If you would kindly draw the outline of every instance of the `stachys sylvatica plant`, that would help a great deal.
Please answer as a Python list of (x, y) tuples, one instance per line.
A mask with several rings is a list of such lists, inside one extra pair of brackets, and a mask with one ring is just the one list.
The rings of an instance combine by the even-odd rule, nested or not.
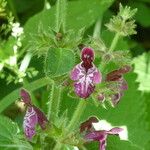
[[(75, 150), (79, 149), (84, 150), (90, 150), (89, 145), (92, 144), (97, 144), (95, 149), (106, 150), (109, 143), (108, 138), (112, 136), (113, 139), (128, 140), (128, 129), (126, 125), (120, 126), (120, 124), (114, 126), (110, 124), (109, 118), (101, 118), (101, 112), (105, 111), (109, 112), (110, 106), (118, 109), (125, 92), (131, 87), (128, 87), (128, 82), (125, 78), (125, 75), (131, 71), (130, 57), (127, 50), (118, 50), (117, 44), (122, 39), (136, 33), (135, 28), (136, 26), (133, 17), (136, 13), (136, 9), (131, 10), (131, 7), (123, 7), (120, 3), (118, 14), (110, 19), (110, 22), (105, 25), (111, 36), (114, 32), (114, 37), (111, 41), (110, 45), (101, 38), (100, 33), (100, 28), (95, 27), (93, 36), (89, 36), (84, 32), (87, 28), (82, 28), (77, 30), (73, 28), (71, 30), (68, 24), (69, 20), (66, 21), (67, 12), (66, 12), (69, 5), (66, 0), (57, 0), (55, 11), (56, 11), (55, 25), (45, 32), (43, 28), (45, 25), (42, 26), (39, 24), (38, 34), (32, 34), (32, 41), (28, 46), (30, 55), (37, 55), (40, 61), (44, 59), (42, 68), (40, 69), (45, 73), (44, 78), (40, 79), (38, 83), (20, 88), (20, 100), (24, 105), (25, 113), (22, 124), (22, 130), (24, 133), (23, 139), (29, 143), (33, 148), (43, 150), (51, 149), (56, 150)], [(39, 103), (35, 103), (33, 91), (45, 85), (47, 85), (45, 92), (49, 93), (44, 95), (41, 99), (43, 107), (40, 106)], [(97, 116), (93, 113), (93, 109), (99, 110), (99, 116)], [(69, 105), (65, 104), (66, 99), (69, 99)], [(89, 107), (88, 112), (85, 110)], [(43, 16), (46, 11), (41, 15)]]
[[(88, 116), (86, 121), (82, 119), (82, 116), (86, 107), (89, 107), (88, 103), (94, 103), (98, 109), (108, 109), (109, 112), (108, 103), (113, 107), (119, 107), (119, 103), (124, 95), (124, 91), (128, 90), (128, 84), (124, 77), (124, 74), (129, 73), (132, 68), (130, 64), (130, 58), (127, 52), (121, 51), (116, 49), (117, 44), (121, 38), (131, 35), (136, 33), (134, 21), (132, 18), (137, 9), (131, 10), (129, 6), (124, 8), (120, 3), (119, 13), (111, 19), (109, 23), (105, 26), (111, 31), (116, 33), (110, 45), (106, 45), (98, 34), (88, 38), (84, 38), (82, 29), (77, 35), (76, 32), (72, 30), (67, 30), (65, 22), (65, 15), (61, 14), (66, 12), (66, 0), (57, 0), (56, 25), (55, 29), (51, 29), (50, 33), (42, 33), (42, 32), (34, 37), (39, 42), (34, 42), (30, 45), (34, 44), (33, 54), (44, 57), (45, 58), (44, 65), (44, 69), (46, 77), (49, 81), (49, 85), (47, 89), (50, 91), (49, 94), (47, 106), (47, 113), (43, 111), (34, 104), (28, 90), (22, 88), (20, 92), (20, 96), (27, 109), (24, 117), (23, 128), (25, 136), (30, 143), (34, 146), (38, 141), (45, 144), (42, 149), (46, 149), (49, 147), (54, 150), (69, 149), (89, 149), (87, 145), (96, 140), (99, 144), (99, 150), (107, 150), (107, 138), (111, 135), (117, 135), (122, 140), (128, 140), (128, 131), (126, 126), (113, 126), (104, 119), (99, 119), (95, 116)], [(77, 103), (73, 108), (74, 113), (66, 111), (65, 110), (60, 112), (60, 107), (64, 107), (63, 104), (64, 98), (63, 93), (65, 93), (68, 98), (76, 99)], [(47, 41), (41, 49), (40, 48), (45, 37)], [(68, 113), (73, 115), (69, 118), (67, 117)], [(47, 142), (51, 141), (52, 145)], [(92, 106), (91, 108), (91, 115), (92, 113)]]

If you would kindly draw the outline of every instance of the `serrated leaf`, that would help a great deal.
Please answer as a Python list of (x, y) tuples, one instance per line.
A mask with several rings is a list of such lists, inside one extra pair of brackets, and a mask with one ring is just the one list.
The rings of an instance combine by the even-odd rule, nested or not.
[(10, 119), (3, 116), (0, 116), (0, 136), (3, 137), (8, 138), (6, 139), (12, 140), (12, 136), (13, 137), (17, 134), (18, 126), (10, 120)]
[[(77, 31), (82, 28), (84, 27), (88, 28), (89, 27), (96, 21), (98, 17), (103, 15), (104, 11), (112, 4), (113, 0), (107, 0), (109, 1), (104, 0), (98, 1), (100, 0), (88, 0), (88, 3), (87, 0), (82, 0), (78, 1), (68, 1), (67, 7), (66, 26), (66, 30), (73, 29)], [(44, 10), (33, 17), (27, 22), (24, 28), (25, 33), (26, 37), (25, 40), (31, 39), (30, 36), (34, 35), (32, 34), (37, 34), (38, 32), (39, 25), (43, 25), (42, 26), (45, 31), (48, 31), (50, 27), (54, 29), (55, 27), (55, 22), (56, 6), (55, 6), (48, 10)], [(81, 6), (83, 7), (80, 7)]]
[(47, 53), (47, 55), (45, 63), (45, 73), (51, 77), (55, 77), (63, 75), (69, 72), (74, 67), (75, 59), (74, 53), (70, 50), (69, 49), (59, 48), (50, 48)]
[(4, 149), (17, 150), (15, 149), (22, 150), (32, 150), (32, 148), (30, 144), (26, 141), (20, 140), (18, 135), (19, 129), (19, 128), (16, 123), (15, 123), (10, 119), (6, 117), (1, 115), (0, 118), (0, 149), (6, 150)]
[(139, 56), (134, 58), (133, 61), (134, 67), (135, 65), (134, 71), (137, 75), (137, 82), (139, 82), (139, 90), (141, 91), (150, 92), (150, 53), (145, 53)]

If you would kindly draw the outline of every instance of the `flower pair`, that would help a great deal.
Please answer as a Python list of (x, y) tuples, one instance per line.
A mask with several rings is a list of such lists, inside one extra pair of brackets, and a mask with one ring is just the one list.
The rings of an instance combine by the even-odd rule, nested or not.
[(80, 132), (81, 130), (83, 133), (84, 129), (86, 132), (85, 137), (84, 137), (87, 142), (94, 141), (98, 141), (99, 143), (99, 150), (105, 150), (106, 148), (107, 143), (107, 139), (108, 135), (118, 135), (121, 140), (128, 140), (128, 134), (126, 126), (117, 127), (113, 127), (111, 124), (104, 120), (98, 120), (97, 118), (93, 117), (92, 117), (86, 121), (85, 122), (81, 124), (80, 128)]
[(27, 106), (27, 110), (25, 115), (24, 118), (23, 124), (24, 132), (26, 136), (30, 141), (32, 138), (36, 133), (35, 128), (38, 123), (40, 126), (43, 130), (47, 128), (46, 127), (48, 123), (48, 121), (44, 113), (38, 108), (34, 105), (32, 104), (30, 94), (26, 91), (28, 90), (22, 89), (21, 88), (20, 95), (22, 100), (25, 104)]

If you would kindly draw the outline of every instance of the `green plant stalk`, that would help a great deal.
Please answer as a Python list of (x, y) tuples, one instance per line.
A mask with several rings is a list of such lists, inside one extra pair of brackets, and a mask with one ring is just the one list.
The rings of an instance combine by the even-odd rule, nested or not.
[(49, 98), (48, 113), (48, 118), (51, 119), (52, 119), (53, 115), (51, 115), (52, 113), (56, 116), (58, 116), (60, 104), (61, 98), (61, 94), (62, 88), (61, 87), (57, 87), (53, 81), (50, 94)]
[(114, 50), (118, 42), (120, 35), (119, 33), (116, 33), (110, 47), (109, 50), (111, 52)]
[(54, 101), (54, 94), (55, 82), (53, 81), (51, 85), (51, 92), (50, 93), (48, 107), (48, 111), (47, 115), (48, 119), (51, 119), (52, 108)]
[(100, 16), (95, 25), (95, 27), (93, 33), (93, 38), (97, 38), (97, 40), (100, 36), (101, 30), (102, 20), (102, 16)]
[(61, 146), (62, 147), (61, 143), (57, 142), (54, 148), (52, 149), (55, 150), (61, 150)]
[(55, 109), (56, 111), (55, 112), (56, 116), (58, 116), (60, 108), (61, 97), (62, 87), (58, 87), (56, 90), (57, 93), (54, 95), (58, 97), (55, 99), (55, 107), (56, 105)]
[[(4, 111), (7, 107), (17, 100), (18, 100), (20, 91), (20, 88), (19, 88), (15, 90), (0, 100), (0, 113)], [(49, 78), (45, 77), (40, 79), (39, 79), (28, 84), (23, 87), (31, 92), (35, 90), (51, 83), (53, 81)]]
[(55, 28), (57, 33), (58, 31), (59, 33), (61, 26), (64, 33), (65, 32), (66, 24), (66, 8), (67, 4), (66, 0), (57, 0), (56, 9), (56, 26), (55, 24), (56, 28)]
[(76, 109), (70, 122), (67, 128), (67, 133), (69, 130), (73, 130), (76, 124), (79, 122), (83, 112), (84, 112), (84, 110), (86, 106), (87, 101), (83, 99), (80, 99), (80, 101)]

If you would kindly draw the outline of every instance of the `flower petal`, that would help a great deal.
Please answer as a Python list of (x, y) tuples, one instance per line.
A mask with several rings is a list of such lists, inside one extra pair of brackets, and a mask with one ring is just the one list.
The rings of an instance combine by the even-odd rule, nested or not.
[[(93, 83), (96, 84), (100, 83), (102, 80), (102, 75), (101, 74), (95, 66), (94, 65), (92, 69), (93, 69), (92, 73), (93, 71)], [(90, 73), (90, 68), (89, 71)]]
[(112, 105), (113, 107), (117, 105), (119, 102), (122, 95), (122, 93), (119, 93), (118, 91), (118, 93), (111, 95), (111, 99)]
[(92, 141), (102, 141), (106, 139), (107, 137), (107, 133), (104, 131), (94, 131), (88, 134), (86, 134), (85, 139)]
[(30, 95), (28, 91), (24, 89), (21, 89), (20, 94), (21, 98), (26, 105), (31, 105), (31, 99)]
[(95, 87), (94, 83), (95, 84), (100, 83), (102, 78), (101, 75), (98, 70), (93, 64), (93, 67), (89, 69), (88, 68), (88, 72), (86, 72), (85, 68), (81, 66), (81, 63), (77, 65), (76, 66), (71, 73), (71, 79), (76, 81), (78, 81), (74, 83), (75, 93), (82, 98), (86, 98), (89, 97), (90, 94), (94, 91)]
[(106, 148), (106, 139), (102, 140), (100, 140), (100, 143), (99, 150), (105, 150)]
[(46, 129), (46, 126), (48, 122), (47, 118), (43, 112), (38, 108), (35, 106), (34, 105), (34, 109), (36, 113), (38, 118), (38, 122), (42, 129)]
[(32, 138), (35, 134), (35, 127), (38, 122), (38, 118), (36, 113), (33, 107), (28, 107), (27, 112), (26, 110), (26, 114), (24, 118), (23, 126), (25, 134), (28, 139), (32, 139)]
[(119, 82), (119, 89), (122, 90), (127, 90), (128, 89), (128, 85), (125, 79), (123, 77)]
[(99, 121), (96, 117), (92, 116), (94, 117), (91, 117), (87, 120), (85, 122), (81, 123), (80, 128), (80, 132), (82, 133), (84, 131), (90, 131), (92, 127), (92, 123), (95, 123)]
[(87, 99), (85, 98), (87, 98), (92, 94), (95, 88), (95, 86), (91, 84), (85, 82), (81, 83), (77, 82), (79, 83), (76, 83), (74, 84), (75, 92), (79, 97)]
[(100, 121), (96, 123), (92, 123), (95, 130), (98, 131), (103, 130), (108, 131), (112, 129), (113, 127), (110, 123), (105, 120), (98, 120)]
[(106, 132), (109, 134), (116, 135), (118, 135), (121, 131), (122, 133), (123, 129), (118, 127), (115, 127), (110, 130)]
[(75, 66), (71, 72), (70, 77), (71, 79), (75, 81), (79, 80), (79, 79), (82, 74), (81, 73), (82, 69), (85, 73), (85, 70), (82, 66), (81, 68), (81, 64), (79, 64)]

